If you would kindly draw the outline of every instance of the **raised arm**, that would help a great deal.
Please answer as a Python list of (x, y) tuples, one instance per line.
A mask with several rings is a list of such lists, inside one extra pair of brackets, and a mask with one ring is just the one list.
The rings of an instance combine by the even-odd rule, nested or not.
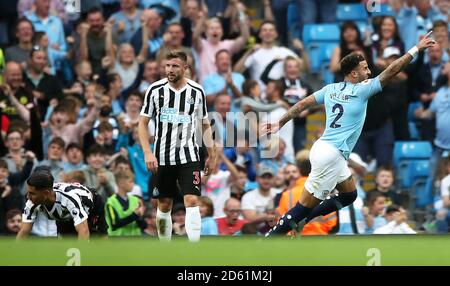
[(239, 6), (238, 4), (239, 17), (240, 29), (241, 33), (239, 37), (235, 40), (233, 44), (232, 49), (234, 53), (239, 52), (245, 45), (247, 41), (250, 36), (250, 31), (249, 26), (247, 23), (247, 18), (244, 11), (245, 7), (241, 4)]
[(90, 27), (90, 25), (86, 23), (82, 23), (80, 26), (80, 31), (81, 29), (80, 36), (80, 47), (79, 45), (80, 53), (80, 60), (84, 60), (87, 61), (89, 57), (89, 52), (88, 48), (87, 37)]
[(33, 223), (29, 223), (23, 222), (21, 224), (21, 228), (16, 237), (17, 240), (26, 239), (24, 238), (28, 237), (31, 232), (33, 225)]
[(261, 126), (261, 131), (260, 136), (267, 134), (273, 134), (279, 131), (287, 122), (296, 117), (303, 111), (317, 104), (315, 97), (312, 95), (306, 97), (298, 102), (288, 110), (286, 114), (277, 122), (270, 123), (266, 123)]
[(199, 53), (201, 52), (202, 45), (201, 44), (201, 35), (204, 30), (205, 24), (206, 26), (205, 15), (202, 11), (198, 13), (198, 18), (196, 22), (194, 32), (193, 30), (192, 40), (194, 49)]
[(431, 30), (417, 45), (412, 48), (405, 54), (401, 57), (392, 63), (379, 75), (379, 79), (382, 87), (386, 86), (400, 71), (408, 65), (419, 52), (431, 47), (437, 42), (429, 36), (433, 33)]

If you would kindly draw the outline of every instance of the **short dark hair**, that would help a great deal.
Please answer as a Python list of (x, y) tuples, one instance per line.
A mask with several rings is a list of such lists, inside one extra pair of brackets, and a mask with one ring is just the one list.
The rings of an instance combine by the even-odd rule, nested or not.
[(8, 165), (6, 161), (2, 159), (0, 159), (0, 169), (5, 169), (9, 170), (8, 167)]
[(14, 128), (9, 128), (6, 135), (6, 140), (9, 136), (9, 135), (16, 132), (19, 133), (23, 140), (24, 134), (24, 130), (22, 128), (16, 127)]
[(228, 53), (226, 54), (230, 55), (230, 51), (226, 49), (223, 49), (219, 50), (215, 55), (216, 60), (218, 56), (222, 53)]
[(88, 157), (92, 155), (106, 155), (106, 150), (101, 146), (97, 144), (94, 144), (87, 150), (86, 157)]
[(101, 133), (104, 131), (112, 131), (113, 129), (113, 125), (112, 127), (111, 123), (107, 122), (101, 122), (97, 128), (97, 130), (100, 134)]
[(435, 20), (437, 21), (433, 22), (433, 29), (437, 28), (438, 27), (443, 27), (447, 29), (448, 25), (447, 24), (444, 20), (438, 19), (440, 20)]
[(247, 96), (250, 96), (250, 93), (253, 88), (257, 86), (258, 86), (258, 82), (255, 80), (251, 79), (246, 79), (242, 85), (243, 94)]
[(341, 73), (345, 76), (351, 73), (359, 64), (361, 62), (366, 60), (361, 54), (357, 53), (353, 52), (355, 53), (351, 53), (343, 58), (340, 63), (340, 69)]
[(400, 206), (393, 204), (389, 205), (386, 209), (386, 214), (390, 214), (395, 212), (399, 212), (400, 210)]
[(309, 176), (309, 175), (311, 171), (311, 164), (309, 160), (305, 160), (298, 163), (298, 167), (300, 171), (301, 176)]
[(53, 188), (54, 179), (48, 166), (39, 166), (35, 168), (35, 170), (26, 181), (27, 185), (28, 185), (35, 188), (35, 189), (39, 191), (48, 190)]
[(49, 146), (53, 144), (57, 145), (63, 149), (65, 148), (65, 141), (60, 137), (55, 137), (50, 141), (48, 146)]
[(102, 9), (98, 6), (95, 6), (91, 8), (87, 11), (86, 16), (86, 18), (91, 14), (99, 13), (102, 14), (103, 17)]
[(377, 177), (378, 176), (380, 172), (384, 171), (391, 172), (394, 177), (395, 173), (394, 170), (392, 166), (385, 165), (381, 165), (383, 166), (378, 167), (376, 171), (375, 177)]
[(238, 172), (239, 172), (243, 173), (248, 174), (247, 168), (239, 164), (236, 164), (235, 166)]
[(127, 100), (131, 97), (133, 97), (131, 96), (137, 97), (142, 101), (143, 101), (143, 97), (142, 93), (138, 90), (136, 89), (132, 89), (134, 90), (129, 91), (126, 97), (126, 101)]
[(23, 213), (18, 209), (10, 209), (10, 210), (6, 212), (6, 220), (9, 220), (13, 218), (18, 215), (20, 215)]
[(74, 148), (79, 150), (82, 151), (83, 151), (83, 150), (80, 144), (73, 142), (71, 144), (70, 142), (66, 148), (66, 152), (70, 151), (69, 150)]
[(185, 53), (181, 51), (170, 51), (166, 56), (166, 60), (170, 60), (176, 58), (177, 58), (183, 61), (183, 63), (187, 64), (187, 57), (186, 53)]
[(25, 17), (23, 17), (19, 18), (16, 22), (15, 27), (16, 31), (17, 31), (20, 24), (24, 22), (25, 22), (31, 25), (31, 26), (33, 33), (35, 32), (33, 24), (29, 19)]

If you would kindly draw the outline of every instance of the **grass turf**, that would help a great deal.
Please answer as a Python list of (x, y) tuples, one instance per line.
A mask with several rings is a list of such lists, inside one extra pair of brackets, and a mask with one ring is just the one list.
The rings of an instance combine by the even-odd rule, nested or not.
[(88, 242), (81, 242), (71, 239), (31, 239), (19, 242), (6, 238), (0, 240), (0, 265), (56, 265), (65, 266), (72, 256), (68, 250), (72, 248), (78, 249), (80, 254), (80, 262), (82, 266), (95, 265), (134, 265), (167, 266), (240, 266), (298, 266), (349, 265), (365, 266), (372, 257), (369, 250), (375, 248), (379, 250), (381, 265), (450, 265), (450, 236), (425, 235), (415, 236), (339, 236), (317, 237), (303, 237), (291, 240), (286, 238), (279, 238), (267, 240), (260, 237), (202, 237), (201, 243), (189, 243), (186, 238), (175, 238), (169, 243), (160, 242), (156, 239), (136, 238), (100, 240), (92, 240)]

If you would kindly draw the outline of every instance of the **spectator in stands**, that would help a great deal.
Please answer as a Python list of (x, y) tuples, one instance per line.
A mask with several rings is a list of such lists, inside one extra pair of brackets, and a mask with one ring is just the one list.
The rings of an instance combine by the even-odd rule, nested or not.
[(32, 90), (34, 98), (37, 102), (39, 113), (41, 120), (45, 117), (49, 104), (52, 99), (61, 100), (63, 96), (61, 81), (56, 77), (48, 74), (44, 72), (46, 65), (46, 54), (44, 50), (38, 46), (35, 46), (31, 52), (27, 67), (24, 73), (25, 86)]
[[(228, 147), (224, 149), (224, 154), (232, 163), (236, 165), (240, 165), (246, 168), (249, 181), (254, 181), (256, 174), (256, 160), (253, 151), (249, 146), (248, 141), (244, 139), (237, 139), (237, 143), (235, 148)], [(227, 168), (225, 164), (222, 164), (221, 169), (224, 170)]]
[(44, 161), (39, 162), (38, 166), (48, 166), (55, 180), (60, 180), (60, 175), (65, 171), (64, 167), (64, 163), (62, 159), (64, 154), (65, 144), (64, 140), (60, 137), (53, 137), (48, 146), (47, 155), (47, 160), (42, 160)]
[(448, 25), (446, 21), (442, 20), (438, 20), (433, 23), (433, 34), (436, 41), (442, 49), (443, 50), (443, 54), (442, 58), (444, 62), (446, 62), (450, 61), (450, 45), (449, 34)]
[[(274, 21), (264, 21), (260, 26), (259, 34), (258, 35), (261, 40), (261, 45), (255, 45), (244, 54), (234, 66), (234, 72), (242, 72), (246, 69), (249, 69), (251, 78), (258, 81), (262, 89), (265, 90), (266, 86), (262, 80), (261, 76), (268, 65), (276, 58), (284, 59), (288, 56), (297, 57), (294, 52), (285, 47), (276, 46), (278, 35)], [(283, 75), (283, 68), (281, 62), (273, 67), (270, 76), (272, 78), (281, 78)]]
[(416, 232), (406, 223), (407, 219), (407, 214), (406, 210), (401, 207), (395, 205), (387, 206), (385, 217), (387, 224), (376, 229), (373, 233), (376, 234), (416, 234)]
[(214, 206), (212, 201), (209, 197), (201, 196), (199, 199), (200, 208), (201, 220), (201, 235), (218, 235), (218, 230), (216, 222), (214, 218), (213, 219), (214, 210)]
[(289, 184), (288, 188), (284, 191), (281, 194), (278, 205), (275, 203), (276, 208), (277, 206), (277, 213), (280, 217), (284, 214), (298, 202), (302, 193), (304, 190), (304, 184), (311, 170), (311, 166), (309, 160), (298, 162), (299, 167), (296, 170), (292, 168), (297, 166), (292, 164), (288, 165), (285, 169), (285, 173), (291, 170), (290, 175), (286, 179), (290, 177)]
[(279, 173), (280, 168), (282, 170), (294, 161), (291, 158), (286, 156), (286, 145), (284, 140), (280, 138), (274, 136), (271, 138), (270, 145), (269, 149), (270, 148), (274, 150), (278, 150), (273, 154), (276, 155), (272, 158), (265, 158), (261, 159), (259, 167), (264, 166), (272, 169), (275, 174)]
[[(286, 146), (285, 155), (288, 160), (293, 161), (294, 155), (294, 148), (293, 144), (294, 132), (294, 125), (292, 121), (290, 121), (280, 130), (279, 135), (280, 139), (284, 139), (283, 140)], [(270, 81), (267, 86), (266, 91), (266, 100), (270, 103), (275, 103), (283, 98), (283, 87), (281, 81)], [(283, 106), (273, 110), (262, 116), (261, 122), (270, 122), (275, 121), (279, 119), (287, 112), (287, 108)]]
[(436, 178), (439, 182), (440, 188), (440, 192), (441, 200), (435, 203), (435, 209), (437, 209), (436, 219), (437, 231), (440, 233), (449, 233), (450, 217), (450, 211), (449, 213), (450, 205), (450, 156), (446, 156), (448, 157), (443, 157), (440, 161), (440, 165), (437, 174)]
[[(45, 32), (48, 37), (49, 50), (54, 50), (49, 53), (58, 53), (60, 52), (65, 53), (67, 50), (67, 46), (65, 37), (63, 24), (60, 18), (49, 14), (50, 8), (50, 0), (35, 0), (35, 11), (28, 11), (24, 13), (25, 17), (26, 17), (33, 23), (34, 29), (36, 32), (40, 31)], [(58, 62), (56, 68), (59, 69), (59, 64)]]
[(365, 231), (365, 220), (363, 214), (364, 201), (366, 194), (364, 190), (361, 185), (361, 182), (367, 170), (367, 164), (362, 160), (360, 156), (355, 153), (351, 153), (348, 162), (348, 166), (352, 174), (356, 187), (358, 196), (354, 202), (350, 205), (346, 207), (339, 210), (339, 235), (358, 234), (363, 234)]
[(216, 97), (219, 94), (225, 93), (231, 95), (232, 95), (232, 100), (242, 96), (242, 86), (245, 80), (245, 79), (240, 73), (232, 72), (231, 65), (231, 55), (229, 50), (223, 49), (217, 52), (215, 56), (215, 63), (217, 72), (211, 73), (204, 77), (203, 84), (206, 96), (208, 107), (212, 107)]
[[(213, 215), (215, 218), (224, 216), (223, 210), (225, 202), (231, 195), (231, 180), (235, 179), (239, 177), (239, 173), (233, 163), (225, 156), (222, 148), (218, 148), (218, 158), (216, 162), (216, 166), (210, 175), (202, 180), (204, 187), (204, 195), (209, 198), (212, 202), (214, 211)], [(222, 169), (220, 167), (221, 164), (225, 164), (226, 168)]]
[(142, 10), (137, 8), (136, 0), (120, 0), (121, 11), (115, 13), (107, 20), (114, 20), (113, 33), (118, 34), (118, 43), (120, 44), (130, 42), (131, 38), (136, 31), (141, 25), (141, 16)]
[(275, 196), (274, 201), (274, 205), (277, 209), (279, 211), (279, 208), (280, 198), (283, 197), (283, 194), (291, 192), (297, 184), (297, 182), (300, 177), (300, 171), (298, 167), (294, 164), (289, 163), (280, 171), (283, 172), (283, 178), (284, 182), (283, 182), (286, 187), (286, 188), (281, 191), (283, 192), (281, 192)]
[(70, 143), (67, 145), (66, 152), (66, 157), (67, 161), (63, 164), (65, 172), (68, 172), (76, 170), (80, 170), (84, 168), (86, 168), (86, 166), (83, 161), (83, 153), (81, 145), (80, 145), (76, 143)]
[[(245, 16), (241, 21), (241, 36), (234, 40), (222, 40), (223, 36), (223, 28), (219, 18), (212, 18), (207, 20), (200, 14), (202, 16), (201, 20), (197, 21), (195, 29), (193, 33), (193, 46), (198, 54), (199, 58), (199, 78), (201, 83), (207, 75), (217, 72), (217, 67), (215, 63), (216, 59), (215, 57), (218, 51), (224, 49), (229, 51), (231, 55), (238, 52), (243, 48), (249, 37), (249, 28), (245, 21)], [(204, 30), (206, 25), (206, 32), (205, 30), (206, 39), (201, 39), (201, 34)]]
[(181, 235), (186, 235), (185, 222), (186, 211), (184, 206), (183, 203), (176, 203), (172, 208), (172, 215), (171, 215), (173, 223), (173, 234), (183, 236)]
[(20, 119), (28, 123), (30, 119), (30, 111), (25, 107), (29, 104), (33, 105), (33, 95), (30, 89), (26, 88), (24, 85), (22, 69), (19, 63), (12, 61), (6, 64), (4, 76), (4, 84), (0, 86), (0, 100), (4, 105), (2, 113), (6, 115), (10, 121)]
[(140, 71), (143, 67), (142, 64), (147, 57), (148, 50), (147, 33), (147, 25), (145, 25), (145, 19), (143, 19), (142, 30), (142, 40), (143, 44), (139, 53), (140, 54), (136, 56), (132, 45), (128, 43), (124, 43), (120, 45), (117, 54), (117, 59), (114, 52), (108, 52), (108, 56), (115, 59), (109, 67), (109, 72), (117, 73), (120, 77), (122, 81), (122, 87), (121, 91), (123, 91), (133, 87), (134, 83), (138, 80), (138, 76), (140, 76)]
[(139, 92), (144, 94), (147, 90), (150, 85), (160, 79), (159, 72), (159, 66), (157, 61), (155, 60), (146, 60), (144, 64), (143, 78), (142, 79), (139, 86)]
[(150, 208), (146, 208), (146, 211), (144, 215), (145, 228), (142, 231), (144, 236), (158, 237), (157, 231), (156, 220), (156, 210), (155, 206)]
[(362, 39), (360, 31), (358, 27), (355, 23), (351, 21), (347, 21), (341, 26), (340, 41), (339, 45), (333, 51), (330, 63), (330, 71), (334, 73), (335, 77), (334, 82), (339, 82), (343, 80), (344, 76), (340, 72), (340, 62), (342, 58), (349, 54), (353, 52), (361, 52), (367, 61), (370, 69), (372, 65), (372, 53), (370, 48), (365, 46)]
[(385, 203), (387, 206), (392, 204), (401, 205), (400, 197), (396, 191), (394, 185), (394, 170), (390, 167), (384, 166), (380, 166), (377, 170), (375, 178), (376, 188), (372, 190), (368, 191), (366, 195), (367, 201), (370, 201), (370, 198), (375, 194), (381, 193), (386, 199)]
[[(99, 113), (100, 109), (96, 99), (90, 99), (87, 103), (88, 109), (86, 117), (82, 119), (75, 123), (69, 123), (70, 118), (69, 115), (72, 110), (68, 110), (64, 104), (60, 104), (55, 107), (52, 113), (50, 121), (49, 127), (46, 128), (46, 135), (50, 132), (53, 137), (61, 137), (67, 145), (68, 144), (73, 142), (76, 143), (80, 143), (84, 135), (91, 130), (95, 120)], [(45, 137), (48, 138), (49, 136)]]
[(22, 219), (22, 212), (18, 209), (10, 209), (6, 214), (6, 220), (5, 231), (4, 233), (9, 236), (16, 236), (19, 231), (20, 231)]
[(384, 50), (388, 47), (396, 47), (400, 51), (400, 55), (404, 54), (405, 50), (403, 42), (400, 37), (398, 28), (397, 23), (394, 17), (388, 16), (384, 16), (381, 21), (380, 25), (380, 29), (375, 40), (372, 45), (372, 50), (373, 60), (376, 65), (380, 65), (384, 67), (384, 65), (378, 62), (381, 61), (385, 58), (384, 55)]
[(44, 71), (49, 74), (54, 75), (56, 75), (56, 69), (60, 70), (59, 69), (59, 62), (60, 62), (66, 58), (67, 53), (66, 51), (62, 51), (56, 50), (49, 48), (49, 42), (47, 34), (44, 32), (36, 32), (34, 36), (34, 44), (38, 46), (45, 51), (46, 55), (46, 67)]
[(435, 0), (434, 3), (439, 10), (440, 13), (444, 16), (444, 20), (445, 20), (448, 22), (450, 22), (450, 4), (448, 1), (444, 0)]
[(181, 4), (181, 10), (182, 16), (180, 20), (180, 24), (182, 25), (185, 36), (183, 40), (183, 46), (190, 47), (192, 46), (192, 37), (193, 31), (196, 26), (196, 22), (200, 20), (200, 13), (203, 15), (207, 13), (205, 4), (201, 8), (199, 1), (195, 0), (182, 0), (180, 4)]
[(397, 16), (399, 27), (400, 34), (402, 38), (405, 45), (405, 50), (407, 50), (414, 46), (415, 42), (418, 41), (419, 37), (425, 35), (428, 31), (432, 29), (433, 22), (440, 19), (444, 19), (444, 17), (436, 8), (432, 6), (430, 0), (406, 0), (404, 6), (400, 11)]
[[(8, 169), (10, 173), (15, 173), (19, 172), (23, 170), (28, 160), (27, 157), (27, 153), (24, 149), (24, 135), (21, 129), (10, 128), (7, 133), (5, 142), (8, 152), (3, 158), (8, 165)], [(22, 182), (18, 187), (23, 197), (26, 193), (25, 185)], [(35, 158), (33, 161), (33, 166), (36, 166), (38, 162)]]
[[(154, 9), (146, 9), (142, 11), (141, 20), (141, 27), (134, 34), (131, 39), (130, 43), (133, 47), (135, 51), (143, 51), (142, 46), (145, 44), (148, 48), (147, 52), (149, 57), (153, 59), (156, 57), (156, 54), (163, 44), (163, 19), (161, 15)], [(146, 25), (142, 25), (145, 21)], [(142, 31), (146, 29), (146, 33)], [(144, 39), (146, 39), (146, 43), (144, 43)]]
[[(97, 7), (93, 7), (87, 12), (86, 23), (82, 23), (80, 26), (80, 34), (76, 39), (74, 49), (77, 53), (79, 61), (83, 60), (88, 61), (92, 64), (93, 73), (99, 75), (101, 74), (102, 66), (102, 59), (107, 55), (107, 51), (114, 51), (116, 45), (118, 41), (114, 33), (112, 35), (112, 27), (111, 23), (105, 23), (101, 10)], [(112, 37), (108, 37), (108, 33), (111, 33)]]
[[(301, 99), (313, 93), (311, 86), (303, 79), (303, 67), (308, 64), (304, 62), (309, 60), (306, 56), (305, 60), (289, 56), (284, 59), (284, 76), (279, 80), (282, 84), (284, 92), (283, 96), (283, 100), (288, 102), (290, 108)], [(311, 112), (308, 110), (304, 110), (301, 115), (294, 119), (294, 149), (297, 151), (303, 148), (306, 140), (306, 116)], [(279, 60), (275, 58), (268, 66), (261, 77), (266, 85), (270, 80), (268, 76), (271, 69)]]
[(13, 61), (19, 63), (23, 69), (25, 69), (29, 56), (33, 46), (34, 27), (30, 20), (24, 17), (19, 19), (15, 27), (16, 35), (18, 42), (17, 44), (9, 47), (5, 50), (5, 58), (6, 62)]
[(86, 89), (89, 84), (93, 83), (92, 78), (92, 66), (90, 62), (84, 60), (79, 62), (75, 66), (75, 71), (76, 77), (75, 81), (71, 87), (71, 88), (64, 90), (64, 94), (69, 95), (73, 95), (79, 99), (83, 101), (85, 100), (84, 96)]
[(105, 205), (105, 218), (108, 225), (108, 236), (141, 236), (141, 225), (143, 225), (142, 219), (141, 219), (144, 214), (145, 209), (143, 204), (139, 198), (130, 194), (134, 185), (134, 175), (130, 172), (120, 172), (115, 175), (115, 179), (117, 183), (117, 192), (108, 198)]
[(386, 225), (388, 223), (384, 217), (386, 205), (386, 196), (380, 193), (374, 193), (369, 196), (368, 197), (367, 207), (363, 207), (363, 214), (365, 219), (366, 225), (365, 234), (373, 234), (374, 230)]
[(269, 210), (273, 209), (273, 200), (276, 195), (280, 190), (273, 188), (274, 184), (275, 173), (269, 168), (263, 167), (258, 169), (257, 177), (257, 181), (259, 186), (257, 189), (250, 191), (245, 194), (242, 199), (242, 205), (243, 217), (250, 223), (263, 224), (270, 221), (274, 220), (275, 216), (274, 214), (270, 214)]
[(185, 52), (188, 57), (188, 61), (193, 61), (193, 56), (191, 48), (188, 47), (182, 44), (185, 37), (184, 31), (183, 30), (183, 26), (179, 23), (174, 22), (168, 25), (163, 36), (164, 43), (161, 47), (161, 49), (157, 52), (156, 59), (159, 60), (166, 57), (169, 52), (173, 52), (180, 51)]
[(90, 188), (94, 188), (101, 197), (105, 201), (113, 194), (115, 193), (117, 187), (115, 179), (113, 173), (109, 171), (105, 168), (105, 150), (100, 146), (96, 145), (92, 145), (89, 149), (86, 155), (86, 160), (88, 164), (87, 168), (83, 169), (86, 179), (85, 186)]
[(112, 155), (116, 152), (116, 146), (117, 142), (118, 141), (113, 138), (113, 126), (108, 122), (101, 122), (97, 128), (97, 135), (95, 138), (96, 144), (100, 145), (105, 151), (108, 157)]
[(277, 102), (273, 103), (262, 102), (261, 97), (261, 89), (257, 80), (248, 79), (243, 83), (242, 90), (242, 94), (243, 96), (237, 99), (234, 99), (234, 106), (241, 109), (245, 113), (252, 111), (258, 114), (260, 112), (269, 112), (283, 106), (288, 108), (288, 104), (281, 100)]
[(21, 193), (20, 187), (26, 180), (29, 176), (32, 170), (34, 164), (35, 156), (31, 151), (27, 151), (26, 156), (26, 162), (22, 170), (14, 173), (10, 173), (8, 169), (8, 165), (6, 161), (2, 159), (0, 161), (0, 233), (1, 233), (5, 224), (7, 213), (9, 210), (22, 208), (24, 203), (24, 197)]
[(248, 222), (245, 220), (240, 218), (241, 212), (242, 212), (241, 205), (240, 201), (235, 198), (229, 198), (225, 203), (224, 209), (225, 217), (218, 218), (216, 219), (218, 230), (219, 235), (234, 235), (239, 234), (244, 224)]
[(437, 92), (432, 101), (429, 109), (425, 110), (421, 108), (415, 111), (416, 117), (423, 118), (430, 118), (434, 117), (436, 120), (436, 136), (434, 140), (434, 149), (432, 157), (430, 159), (430, 174), (431, 178), (434, 178), (435, 171), (437, 164), (445, 151), (450, 151), (450, 125), (448, 124), (450, 119), (450, 62), (445, 64), (443, 72), (447, 77), (447, 85), (440, 88)]

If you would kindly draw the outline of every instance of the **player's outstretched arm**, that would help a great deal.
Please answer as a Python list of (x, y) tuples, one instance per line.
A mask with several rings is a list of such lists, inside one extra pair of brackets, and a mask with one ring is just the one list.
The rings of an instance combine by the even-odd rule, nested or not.
[(78, 234), (78, 239), (81, 240), (88, 240), (90, 235), (87, 219), (76, 226), (75, 227), (76, 230)]
[(31, 232), (33, 224), (34, 223), (28, 223), (22, 222), (20, 231), (18, 233), (16, 237), (17, 240), (26, 239), (24, 238), (28, 237)]
[(303, 111), (317, 104), (314, 96), (311, 95), (306, 97), (298, 102), (288, 110), (286, 114), (277, 122), (269, 123), (262, 124), (260, 131), (260, 137), (269, 134), (274, 134), (280, 130), (287, 122), (296, 117)]
[(394, 77), (404, 68), (409, 64), (419, 51), (423, 51), (428, 48), (433, 46), (436, 42), (429, 36), (433, 33), (430, 31), (417, 45), (412, 48), (405, 54), (401, 57), (389, 65), (379, 76), (380, 82), (382, 87), (386, 86), (390, 81)]

